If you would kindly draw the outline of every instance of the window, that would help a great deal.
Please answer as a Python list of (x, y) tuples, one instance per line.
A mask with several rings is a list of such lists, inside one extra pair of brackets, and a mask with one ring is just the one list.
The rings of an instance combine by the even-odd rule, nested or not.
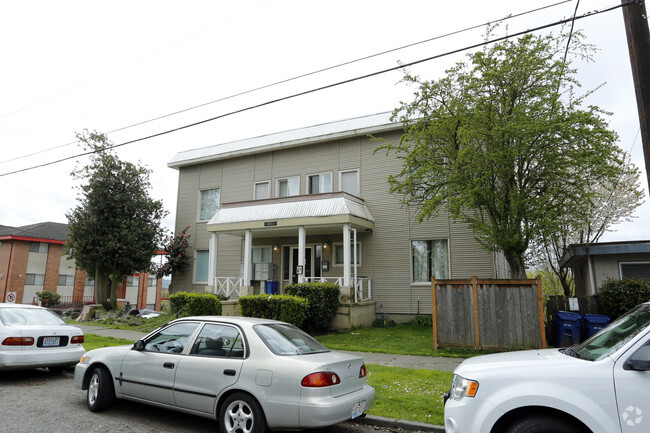
[(252, 263), (268, 263), (272, 261), (271, 256), (271, 247), (252, 247)]
[(150, 277), (149, 279), (148, 277), (148, 287), (156, 287), (157, 285), (157, 279), (155, 278)]
[(85, 281), (85, 286), (94, 286), (94, 278), (90, 277), (91, 276), (86, 276)]
[(332, 177), (331, 173), (320, 173), (322, 174), (312, 175), (308, 176), (307, 183), (307, 188), (308, 194), (328, 193), (332, 191)]
[(266, 181), (268, 182), (259, 182), (254, 184), (254, 199), (257, 200), (266, 199), (270, 198), (270, 182)]
[(244, 348), (242, 338), (240, 334), (236, 328), (230, 326), (213, 324), (206, 324), (199, 334), (194, 344), (190, 353), (202, 356), (214, 356), (219, 357), (244, 358)]
[(45, 275), (43, 274), (35, 274), (27, 273), (25, 276), (25, 285), (29, 285), (42, 286), (44, 283), (44, 279)]
[(412, 274), (413, 282), (430, 282), (432, 277), (439, 279), (444, 278), (449, 278), (449, 261), (448, 244), (447, 240), (424, 240), (420, 241), (412, 241)]
[(299, 176), (282, 179), (278, 179), (277, 184), (277, 197), (285, 197), (299, 195), (300, 193), (299, 177)]
[(620, 278), (632, 278), (639, 279), (643, 278), (646, 279), (650, 279), (650, 262), (622, 262), (619, 264), (620, 270)]
[(127, 278), (126, 285), (130, 287), (138, 287), (139, 285), (139, 277), (129, 276)]
[(59, 274), (58, 279), (58, 285), (61, 286), (74, 286), (74, 275), (63, 274)]
[(360, 196), (359, 179), (359, 170), (340, 171), (340, 190), (355, 196)]
[(209, 258), (209, 250), (196, 250), (195, 273), (195, 282), (200, 283), (208, 283)]
[[(333, 245), (334, 263), (335, 266), (343, 266), (344, 262), (344, 258), (343, 243), (336, 243)], [(361, 243), (357, 241), (356, 249), (357, 265), (361, 267)], [(353, 243), (351, 243), (351, 252), (350, 250), (351, 257), (350, 259), (352, 264), (354, 264), (354, 254)]]
[(215, 189), (201, 190), (200, 193), (200, 203), (199, 220), (202, 221), (210, 220), (216, 213), (219, 209), (220, 205), (220, 188)]
[(153, 352), (172, 353), (181, 353), (188, 342), (189, 338), (194, 332), (198, 325), (199, 324), (190, 322), (172, 325), (163, 329), (147, 340), (146, 340), (144, 350)]
[(43, 253), (47, 253), (49, 248), (49, 244), (48, 243), (38, 242), (31, 242), (29, 251), (32, 252)]

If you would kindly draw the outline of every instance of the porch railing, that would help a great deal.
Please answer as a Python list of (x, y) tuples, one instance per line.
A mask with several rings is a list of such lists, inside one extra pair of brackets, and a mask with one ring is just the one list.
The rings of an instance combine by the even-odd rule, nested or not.
[(219, 295), (217, 294), (222, 294), (230, 298), (234, 292), (239, 298), (240, 294), (240, 290), (243, 285), (243, 278), (235, 277), (215, 277), (213, 283), (213, 293)]
[[(94, 295), (89, 296), (85, 296), (81, 297), (77, 296), (61, 296), (59, 304), (49, 308), (56, 309), (81, 308), (85, 305), (94, 304), (95, 300)], [(35, 295), (32, 302), (33, 305), (39, 305), (39, 298)]]
[[(353, 284), (355, 288), (354, 293), (355, 297), (354, 301), (356, 303), (364, 301), (370, 301), (372, 298), (371, 278), (363, 276), (358, 276), (356, 280)], [(343, 285), (343, 277), (305, 277), (305, 280), (309, 282), (328, 282), (336, 284), (342, 287)]]

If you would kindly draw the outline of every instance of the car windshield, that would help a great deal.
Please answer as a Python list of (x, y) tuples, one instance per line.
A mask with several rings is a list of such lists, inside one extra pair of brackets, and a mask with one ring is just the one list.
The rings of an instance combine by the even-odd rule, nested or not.
[(602, 359), (614, 353), (647, 327), (650, 325), (650, 304), (642, 304), (619, 318), (613, 322), (606, 328), (566, 353), (569, 355), (574, 355), (579, 358), (594, 361)]
[(0, 311), (0, 319), (4, 325), (9, 326), (32, 325), (62, 325), (67, 324), (59, 316), (49, 310), (37, 308), (2, 308)]
[(256, 332), (268, 347), (275, 353), (279, 355), (302, 355), (307, 354), (329, 352), (327, 348), (297, 327), (286, 324), (266, 324), (264, 325), (256, 325), (254, 328)]

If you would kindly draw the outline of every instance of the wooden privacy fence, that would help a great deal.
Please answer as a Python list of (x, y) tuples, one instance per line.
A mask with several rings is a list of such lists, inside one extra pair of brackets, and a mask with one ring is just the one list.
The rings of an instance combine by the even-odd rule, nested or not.
[(434, 350), (440, 346), (481, 349), (540, 348), (546, 348), (546, 343), (541, 278), (519, 280), (479, 279), (474, 277), (464, 280), (432, 279), (432, 309)]

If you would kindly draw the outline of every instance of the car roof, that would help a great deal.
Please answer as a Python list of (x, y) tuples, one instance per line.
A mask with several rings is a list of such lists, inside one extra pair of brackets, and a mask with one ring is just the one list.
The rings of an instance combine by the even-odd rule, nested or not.
[(284, 324), (286, 323), (270, 319), (258, 318), (251, 317), (231, 316), (191, 316), (189, 317), (184, 317), (174, 320), (177, 321), (184, 321), (191, 320), (208, 321), (229, 322), (235, 324), (246, 324), (250, 325), (263, 324)]
[(0, 308), (24, 308), (39, 309), (43, 309), (45, 308), (40, 306), (29, 304), (24, 304), (4, 303), (0, 303)]

